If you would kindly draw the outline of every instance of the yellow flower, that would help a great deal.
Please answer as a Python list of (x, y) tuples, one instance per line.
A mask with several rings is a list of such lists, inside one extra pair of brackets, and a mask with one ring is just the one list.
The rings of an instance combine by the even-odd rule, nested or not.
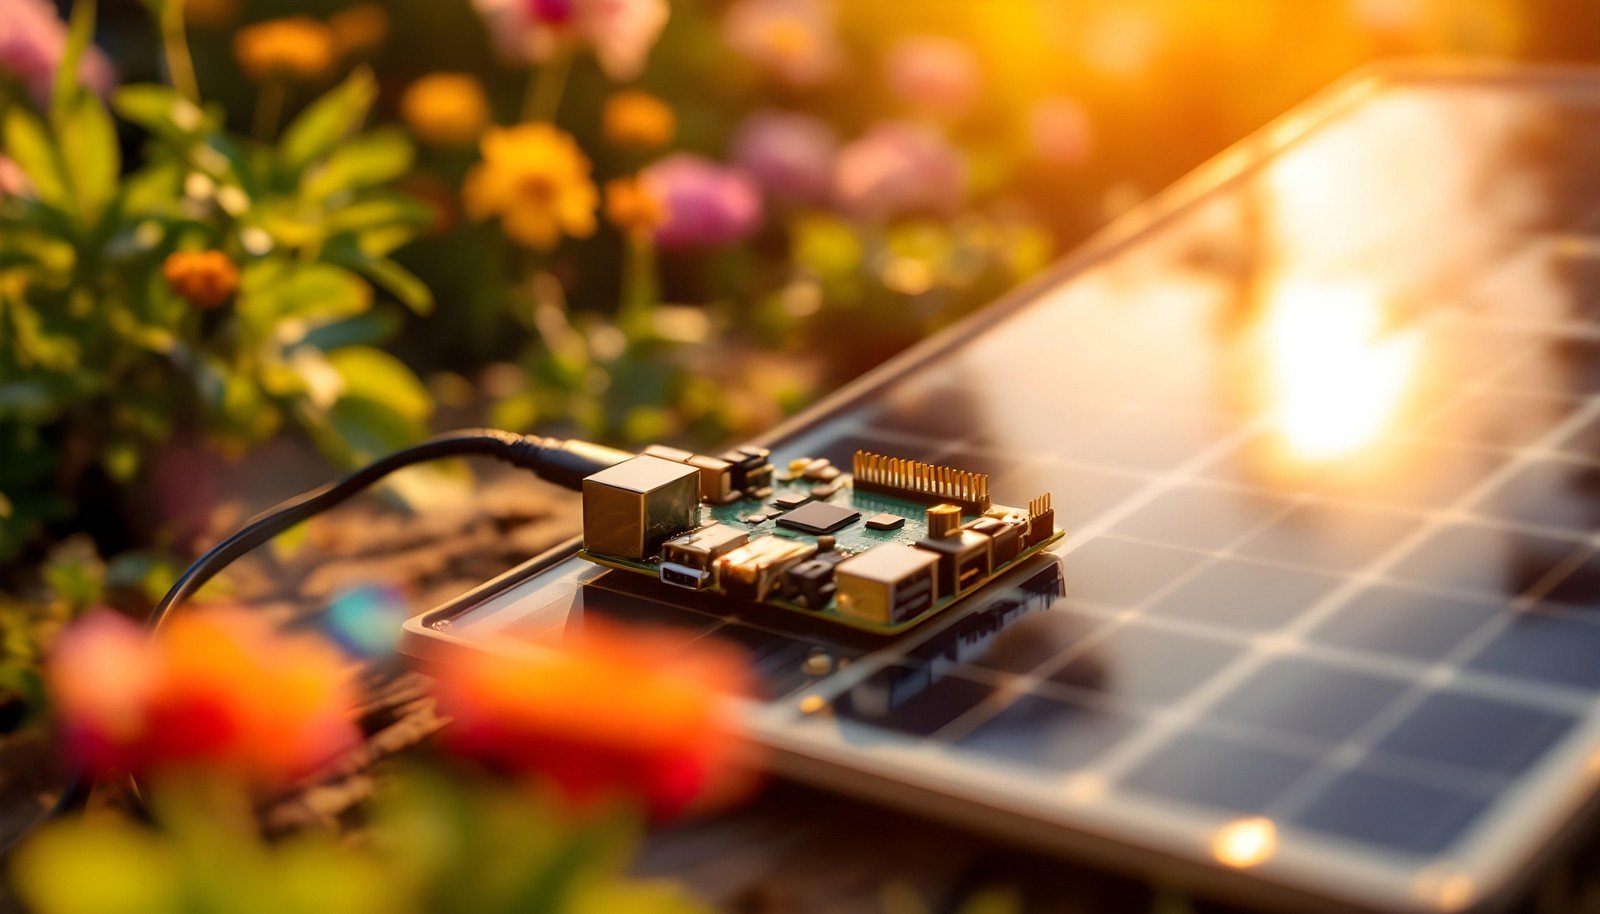
[(242, 68), (251, 79), (260, 82), (281, 78), (313, 80), (325, 74), (333, 64), (336, 55), (333, 31), (323, 23), (306, 15), (267, 21), (241, 29), (236, 33), (234, 43), (235, 54)]
[(647, 238), (661, 222), (666, 214), (662, 202), (637, 178), (618, 178), (607, 183), (605, 189), (606, 216), (609, 221), (632, 238), (639, 241)]
[(476, 140), (488, 125), (490, 120), (489, 105), (483, 89), (477, 79), (470, 75), (451, 73), (436, 73), (422, 77), (407, 88), (401, 102), (401, 115), (414, 135), (424, 142), (442, 146), (463, 145)]
[(331, 16), (328, 22), (337, 56), (344, 57), (368, 53), (377, 49), (387, 37), (390, 26), (390, 19), (384, 9), (376, 3), (363, 3), (344, 10)]
[(470, 218), (481, 220), (499, 216), (506, 234), (521, 244), (548, 250), (564, 236), (585, 237), (593, 233), (598, 192), (590, 177), (590, 163), (571, 136), (548, 124), (529, 123), (502, 129), (491, 129), (481, 142), (483, 160), (468, 171), (463, 188), (464, 205)]
[(675, 135), (676, 121), (672, 108), (659, 98), (637, 90), (625, 90), (611, 95), (605, 103), (603, 114), (604, 133), (609, 141), (618, 146), (652, 149), (666, 145)]
[(163, 274), (169, 286), (182, 298), (195, 307), (206, 309), (218, 307), (232, 297), (239, 284), (239, 271), (228, 256), (216, 250), (174, 252), (164, 261)]

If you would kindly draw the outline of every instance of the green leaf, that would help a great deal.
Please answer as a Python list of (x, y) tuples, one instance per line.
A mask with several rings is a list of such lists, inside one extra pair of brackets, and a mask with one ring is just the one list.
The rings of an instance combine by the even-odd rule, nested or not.
[(435, 302), (432, 292), (420, 279), (391, 259), (379, 258), (366, 261), (357, 268), (375, 283), (392, 294), (415, 313), (425, 315), (432, 312)]
[(424, 385), (402, 361), (381, 350), (369, 347), (349, 347), (327, 354), (328, 361), (344, 380), (344, 390), (341, 398), (362, 398), (381, 404), (411, 423), (424, 424), (433, 412), (432, 398)]
[(158, 84), (140, 84), (121, 87), (112, 96), (112, 106), (120, 116), (154, 134), (168, 138), (179, 139), (199, 136), (216, 125), (217, 119), (170, 87)]
[(84, 224), (91, 225), (97, 221), (105, 205), (116, 191), (120, 164), (120, 150), (111, 118), (100, 99), (89, 93), (81, 93), (75, 102), (68, 103), (57, 123), (57, 130), (66, 174), (75, 198), (79, 215)]
[(20, 167), (31, 183), (38, 199), (45, 204), (61, 208), (69, 206), (68, 185), (61, 161), (43, 121), (20, 105), (13, 105), (6, 116), (4, 126), (4, 148), (7, 155)]
[(350, 346), (375, 344), (391, 338), (397, 333), (401, 325), (401, 315), (392, 309), (376, 309), (353, 317), (321, 326), (310, 331), (304, 339), (304, 344), (328, 351)]
[(349, 235), (341, 235), (331, 240), (324, 248), (324, 256), (330, 261), (356, 270), (393, 295), (417, 314), (429, 314), (433, 309), (434, 299), (430, 290), (420, 279), (393, 260), (384, 257), (367, 255)]
[(52, 549), (42, 570), (42, 579), (54, 599), (64, 602), (74, 614), (82, 612), (102, 600), (104, 593), (106, 568), (92, 541), (80, 534), (64, 540)]
[(308, 106), (289, 126), (284, 133), (279, 149), (282, 164), (291, 171), (298, 172), (311, 162), (329, 153), (340, 141), (360, 127), (376, 98), (377, 84), (370, 70), (362, 68), (352, 73), (345, 81)]
[(402, 131), (392, 128), (377, 131), (355, 138), (335, 148), (323, 164), (308, 170), (301, 188), (302, 196), (311, 201), (322, 201), (340, 192), (385, 184), (404, 174), (411, 166), (415, 149)]
[[(344, 233), (359, 233), (401, 227), (409, 230), (427, 225), (433, 216), (433, 210), (425, 203), (402, 192), (370, 194), (357, 201), (329, 212), (323, 222), (323, 228), (329, 236)], [(363, 250), (371, 251), (363, 244)]]
[[(179, 211), (178, 202), (181, 196), (183, 179), (183, 168), (175, 161), (168, 160), (152, 163), (128, 175), (123, 184), (122, 212), (125, 218), (133, 220), (155, 215), (167, 215), (176, 216)], [(203, 223), (189, 222), (196, 228), (203, 227)]]
[(282, 320), (294, 318), (315, 326), (363, 313), (370, 305), (370, 289), (362, 279), (344, 268), (331, 264), (289, 264), (274, 260), (262, 260), (247, 266), (243, 273), (240, 292), (236, 305), (238, 315), (261, 332), (271, 330)]
[(84, 55), (92, 40), (96, 15), (96, 0), (74, 0), (66, 44), (58, 64), (54, 82), (51, 104), (51, 117), (53, 122), (59, 126), (76, 102), (81, 90), (81, 65)]
[(356, 460), (371, 460), (414, 443), (423, 436), (424, 428), (380, 402), (360, 397), (343, 397), (329, 411), (329, 420), (335, 432)]

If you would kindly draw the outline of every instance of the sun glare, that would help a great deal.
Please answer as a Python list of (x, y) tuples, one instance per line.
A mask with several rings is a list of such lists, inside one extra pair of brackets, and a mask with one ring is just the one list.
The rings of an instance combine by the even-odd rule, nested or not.
[(1273, 427), (1296, 458), (1321, 461), (1347, 456), (1374, 443), (1391, 423), (1415, 376), (1421, 350), (1421, 332), (1415, 328), (1385, 329), (1383, 298), (1359, 286), (1288, 284), (1279, 287), (1270, 301), (1263, 328), (1270, 387), (1267, 393)]
[(1275, 824), (1271, 819), (1260, 817), (1251, 817), (1230, 822), (1215, 833), (1212, 844), (1213, 856), (1221, 864), (1235, 868), (1249, 868), (1270, 859), (1277, 850), (1277, 832)]

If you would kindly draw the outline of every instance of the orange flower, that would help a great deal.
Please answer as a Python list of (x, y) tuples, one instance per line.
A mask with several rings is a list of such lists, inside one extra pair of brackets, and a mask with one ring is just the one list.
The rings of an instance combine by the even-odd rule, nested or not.
[(329, 26), (309, 16), (295, 16), (267, 21), (237, 30), (234, 41), (235, 55), (246, 74), (254, 81), (261, 82), (282, 78), (313, 80), (323, 76), (331, 67), (336, 57), (335, 38)]
[(606, 216), (608, 220), (635, 240), (648, 239), (665, 218), (665, 211), (661, 201), (637, 178), (618, 178), (607, 183), (605, 189)]
[(347, 714), (355, 703), (345, 661), (329, 647), (311, 638), (286, 636), (261, 617), (239, 609), (207, 609), (179, 615), (153, 638), (134, 623), (109, 611), (95, 612), (72, 627), (60, 640), (47, 671), (67, 749), (83, 765), (97, 774), (128, 772), (138, 774), (200, 768), (227, 774), (255, 783), (277, 783), (304, 774), (355, 742), (356, 731)]
[(348, 8), (330, 16), (327, 24), (332, 36), (335, 50), (338, 56), (343, 57), (368, 53), (380, 47), (389, 33), (390, 19), (384, 8), (376, 3), (363, 3)]
[(481, 84), (472, 75), (452, 73), (434, 73), (418, 79), (407, 88), (401, 102), (401, 114), (413, 134), (425, 143), (442, 146), (457, 146), (474, 142), (491, 122), (489, 104)]
[(163, 274), (169, 286), (181, 297), (196, 307), (207, 309), (218, 307), (232, 297), (239, 284), (239, 271), (230, 258), (219, 250), (187, 251), (174, 252), (164, 261)]
[(550, 249), (565, 235), (584, 238), (594, 231), (598, 192), (590, 177), (590, 163), (571, 136), (548, 124), (530, 123), (504, 129), (490, 129), (481, 142), (483, 160), (468, 171), (463, 188), (464, 205), (470, 217), (481, 221), (498, 215), (507, 234), (518, 243), (537, 248)]
[(455, 720), (444, 734), (448, 746), (497, 770), (544, 775), (575, 805), (616, 797), (640, 799), (657, 818), (670, 817), (699, 802), (726, 796), (726, 789), (737, 780), (735, 758), (739, 744), (732, 716), (731, 697), (744, 691), (744, 666), (724, 648), (690, 647), (677, 634), (590, 624), (555, 651), (524, 659), (472, 656), (442, 668), (438, 683), (440, 707)]
[(603, 111), (603, 129), (608, 140), (617, 146), (650, 149), (662, 147), (671, 141), (675, 133), (676, 119), (672, 108), (659, 98), (637, 90), (625, 90), (613, 94), (607, 99)]

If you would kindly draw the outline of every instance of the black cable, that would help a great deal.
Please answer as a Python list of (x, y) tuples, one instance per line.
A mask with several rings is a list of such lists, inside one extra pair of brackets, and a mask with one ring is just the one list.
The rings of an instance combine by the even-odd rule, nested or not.
[(159, 628), (172, 608), (181, 603), (233, 561), (290, 528), (342, 502), (390, 474), (411, 465), (449, 457), (481, 456), (499, 459), (567, 488), (580, 489), (583, 477), (634, 455), (587, 442), (558, 440), (491, 429), (471, 429), (442, 434), (423, 443), (386, 456), (334, 482), (296, 497), (264, 512), (196, 560), (175, 583), (155, 609), (147, 623), (153, 631)]
[[(392, 453), (338, 480), (288, 500), (260, 514), (193, 562), (159, 602), (146, 623), (153, 634), (173, 610), (232, 562), (286, 530), (345, 501), (397, 470), (438, 459), (478, 455), (498, 459), (566, 488), (579, 490), (584, 477), (634, 456), (628, 452), (582, 441), (565, 441), (490, 429), (469, 429), (442, 434), (420, 444)], [(86, 774), (78, 774), (71, 780), (55, 804), (39, 820), (10, 839), (0, 851), (2, 857), (37, 826), (85, 806), (95, 781)]]

